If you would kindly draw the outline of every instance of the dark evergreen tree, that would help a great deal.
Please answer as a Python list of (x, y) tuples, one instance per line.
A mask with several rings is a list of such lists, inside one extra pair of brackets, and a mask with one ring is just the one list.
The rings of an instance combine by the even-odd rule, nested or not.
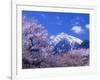
[(84, 40), (79, 47), (80, 48), (88, 49), (90, 47), (89, 44), (89, 40)]

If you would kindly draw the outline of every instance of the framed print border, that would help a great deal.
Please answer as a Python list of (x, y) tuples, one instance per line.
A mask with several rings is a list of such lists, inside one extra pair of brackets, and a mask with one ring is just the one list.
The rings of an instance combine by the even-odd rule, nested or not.
[[(37, 9), (37, 11), (41, 11), (41, 10), (38, 9), (37, 8), (41, 8), (42, 7), (42, 8), (49, 8), (49, 9), (45, 9), (49, 11), (53, 11), (53, 12), (56, 12), (54, 11), (55, 9), (58, 9), (57, 11), (61, 10), (60, 12), (65, 12), (63, 10), (65, 10), (66, 11), (66, 9), (68, 9), (74, 11), (74, 10), (79, 10), (81, 11), (84, 12), (85, 9), (87, 12), (86, 13), (90, 13), (92, 15), (92, 17), (90, 18), (96, 19), (95, 16), (97, 14), (95, 13), (95, 8), (91, 8), (89, 7), (89, 8), (84, 8), (84, 7), (72, 7), (71, 6), (69, 7), (69, 6), (61, 6), (61, 7), (60, 6), (53, 6), (53, 5), (52, 6), (41, 6), (41, 5), (27, 5), (25, 4), (25, 5), (22, 4), (22, 5), (21, 4), (16, 4), (16, 5), (15, 4), (13, 6), (14, 8), (12, 9), (12, 53), (11, 53), (12, 60), (11, 61), (12, 61), (12, 67), (11, 67), (12, 69), (11, 69), (12, 80), (18, 79), (17, 80), (22, 79), (23, 80), (23, 78), (25, 76), (26, 80), (28, 80), (28, 78), (34, 78), (36, 76), (36, 79), (41, 76), (37, 76), (37, 75), (40, 72), (40, 75), (42, 75), (41, 77), (47, 74), (45, 74), (43, 75), (43, 72), (49, 73), (48, 74), (52, 74), (52, 72), (51, 71), (56, 71), (54, 73), (52, 76), (51, 75), (47, 77), (55, 77), (56, 74), (58, 77), (60, 74), (57, 74), (57, 72), (60, 72), (60, 71), (58, 71), (57, 69), (51, 69), (50, 67), (48, 72), (48, 69), (45, 69), (43, 70), (43, 69), (40, 69), (40, 70), (37, 69), (36, 70), (34, 69), (34, 71), (30, 69), (30, 70), (24, 70), (24, 72), (23, 72), (23, 70), (21, 69), (21, 65), (19, 63), (22, 63), (20, 62), (21, 59), (20, 59), (21, 56), (19, 57), (20, 54), (18, 53), (22, 51), (19, 49), (20, 46), (18, 44), (20, 44), (20, 43), (18, 39), (19, 39), (19, 35), (21, 37), (20, 33), (21, 29), (18, 28), (21, 26), (20, 22), (21, 22), (21, 19), (18, 19), (21, 18), (21, 14), (20, 14), (21, 10), (23, 10), (25, 8), (27, 10), (27, 9), (30, 9), (31, 11), (32, 7), (36, 7), (35, 11)], [(85, 74), (87, 73), (88, 74), (87, 72), (89, 72), (89, 74), (91, 74), (96, 72), (96, 65), (95, 66), (93, 65), (93, 67), (91, 67), (90, 71), (87, 71), (89, 69), (87, 66), (86, 71), (85, 68), (82, 68), (81, 70), (79, 70), (78, 74), (76, 71), (74, 71), (76, 69), (77, 70), (81, 68), (75, 68), (74, 70), (73, 68), (68, 69), (68, 72), (65, 71), (62, 72), (66, 73), (66, 75), (70, 76), (70, 75), (76, 75), (76, 72), (78, 76), (80, 74), (80, 71), (82, 71)], [(96, 37), (95, 34), (93, 34), (93, 33), (96, 33), (96, 31), (93, 31), (94, 28), (96, 30), (95, 27), (93, 27), (93, 29), (89, 30), (92, 31), (93, 33), (90, 34), (95, 36), (92, 36), (92, 38), (91, 39), (96, 39)], [(29, 74), (28, 76), (27, 73), (29, 73), (30, 71), (33, 71), (34, 72), (35, 71), (35, 73), (37, 73), (35, 76), (30, 75), (30, 74), (33, 74), (31, 73)], [(96, 60), (96, 54), (95, 55), (93, 54), (94, 56), (92, 56), (92, 58), (93, 60), (92, 61), (93, 61), (93, 64), (95, 63), (95, 60)], [(95, 21), (94, 20), (90, 21), (93, 22), (93, 25), (92, 26), (97, 26), (95, 25)], [(93, 48), (97, 46), (95, 46), (92, 48), (93, 50), (92, 51), (97, 51), (94, 49)], [(94, 43), (93, 40), (90, 41), (90, 42), (93, 42), (93, 44), (92, 45), (94, 45)], [(61, 70), (67, 70), (66, 68), (61, 69)], [(46, 11), (42, 9), (42, 11)], [(26, 7), (29, 7), (29, 8), (26, 8)], [(25, 73), (25, 75), (22, 74)], [(26, 77), (26, 74), (28, 77)], [(72, 70), (71, 72), (70, 70)], [(60, 67), (59, 70), (60, 70)], [(25, 7), (23, 8), (23, 7)], [(62, 10), (62, 9), (64, 9)], [(67, 11), (67, 12), (69, 12)], [(72, 74), (72, 73), (74, 73)], [(63, 75), (65, 75), (63, 74)], [(82, 75), (84, 75), (82, 74)], [(54, 10), (53, 9), (54, 9)], [(93, 16), (94, 16), (94, 17)], [(94, 21), (94, 22), (93, 22)], [(94, 59), (95, 59), (95, 60)], [(50, 71), (50, 72), (49, 71)], [(92, 72), (92, 73), (91, 73)], [(68, 74), (69, 73), (69, 74)], [(29, 76), (30, 75), (30, 76)]]

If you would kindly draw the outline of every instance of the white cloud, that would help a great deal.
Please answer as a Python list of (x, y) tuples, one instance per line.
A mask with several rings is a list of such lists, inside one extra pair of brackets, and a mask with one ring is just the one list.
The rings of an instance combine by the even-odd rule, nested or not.
[(89, 28), (89, 24), (86, 24), (85, 26), (88, 30)]
[(62, 21), (59, 16), (56, 16), (56, 24), (60, 26), (62, 25)]
[(50, 39), (54, 39), (55, 37), (56, 36), (52, 35), (51, 34)]
[(71, 21), (71, 23), (74, 27), (74, 25), (82, 25), (80, 24), (84, 23), (84, 19), (82, 17), (78, 16), (74, 17)]
[(84, 33), (84, 31), (81, 26), (73, 26), (71, 30), (75, 33), (80, 34), (80, 33)]

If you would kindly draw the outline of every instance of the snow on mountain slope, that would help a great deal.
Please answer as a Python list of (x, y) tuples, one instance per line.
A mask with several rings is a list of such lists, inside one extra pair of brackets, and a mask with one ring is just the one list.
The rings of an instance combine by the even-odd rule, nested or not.
[(58, 34), (60, 35), (55, 36), (51, 36), (50, 39), (50, 44), (53, 44), (51, 43), (56, 44), (60, 42), (58, 41), (61, 41), (63, 39), (67, 40), (69, 43), (76, 43), (81, 44), (82, 43), (82, 39), (81, 41), (80, 39), (73, 36), (71, 36), (62, 32), (63, 33)]
[(59, 35), (55, 36), (51, 36), (50, 39), (50, 44), (51, 44), (53, 48), (53, 52), (54, 51), (58, 53), (66, 52), (67, 51), (77, 48), (83, 41), (78, 38), (75, 37), (64, 33), (60, 33)]

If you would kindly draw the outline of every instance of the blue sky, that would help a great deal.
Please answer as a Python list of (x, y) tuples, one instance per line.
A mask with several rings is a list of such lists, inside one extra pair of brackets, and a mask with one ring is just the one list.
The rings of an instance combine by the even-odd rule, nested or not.
[(28, 19), (33, 19), (37, 20), (40, 25), (41, 23), (43, 27), (44, 26), (47, 30), (49, 34), (49, 36), (53, 35), (57, 35), (61, 33), (62, 32), (63, 32), (70, 35), (74, 36), (81, 39), (82, 40), (89, 40), (89, 14), (79, 13), (66, 13), (62, 12), (64, 13), (60, 12), (41, 12), (37, 11), (39, 12), (33, 11), (22, 11), (22, 15), (24, 18), (24, 16)]

